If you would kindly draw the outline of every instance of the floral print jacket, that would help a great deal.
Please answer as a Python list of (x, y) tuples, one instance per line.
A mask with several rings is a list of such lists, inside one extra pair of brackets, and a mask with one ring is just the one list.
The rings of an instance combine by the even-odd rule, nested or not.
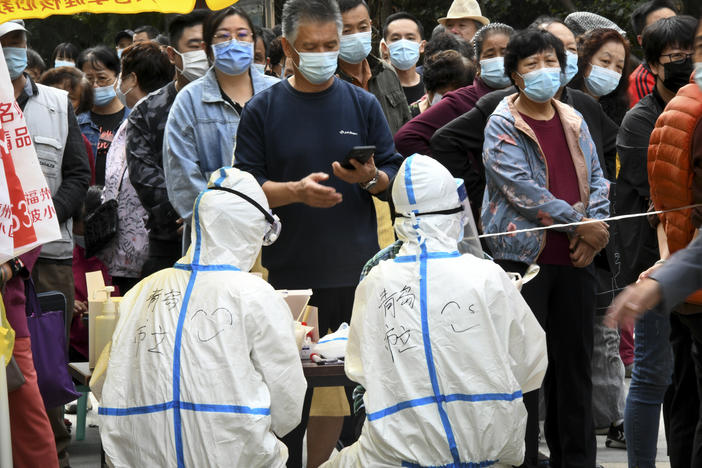
[[(517, 94), (504, 98), (490, 117), (486, 126), (483, 153), (486, 178), (486, 186), (481, 218), (484, 233), (497, 233), (580, 221), (583, 217), (602, 219), (609, 217), (609, 183), (604, 177), (600, 166), (596, 149), (586, 124), (580, 114), (571, 107), (556, 100), (551, 101), (560, 118), (576, 171), (581, 201), (585, 208), (585, 217), (568, 203), (555, 197), (549, 190), (546, 161), (535, 133), (520, 115), (514, 104)], [(516, 261), (531, 264), (536, 261), (544, 247), (546, 235), (544, 230), (487, 238), (487, 243), (495, 259)]]

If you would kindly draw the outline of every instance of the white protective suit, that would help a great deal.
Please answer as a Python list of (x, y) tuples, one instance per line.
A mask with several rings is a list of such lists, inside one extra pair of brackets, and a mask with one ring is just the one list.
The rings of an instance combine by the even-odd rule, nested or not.
[(403, 244), (395, 260), (382, 260), (359, 285), (356, 291), (345, 362), (346, 375), (366, 388), (364, 400), (367, 417), (359, 440), (326, 463), (324, 467), (475, 467), (521, 465), (524, 455), (524, 437), (527, 416), (521, 394), (539, 388), (547, 366), (545, 334), (516, 288), (498, 265), (468, 254), (460, 255), (457, 248), (467, 213), (421, 215), (428, 212), (451, 211), (461, 205), (456, 190), (457, 182), (439, 162), (425, 156), (414, 155), (405, 160), (398, 173), (392, 191), (396, 211), (409, 217), (397, 217), (394, 227)]
[[(239, 196), (219, 190), (206, 190), (200, 194), (194, 206), (192, 243), (186, 255), (175, 266), (149, 276), (127, 293), (120, 305), (120, 316), (113, 338), (99, 412), (101, 438), (106, 455), (116, 467), (284, 467), (288, 456), (287, 447), (274, 435), (283, 436), (299, 424), (306, 386), (294, 335), (292, 315), (283, 298), (267, 283), (248, 272), (254, 263), (269, 225), (260, 211)], [(268, 206), (263, 190), (250, 174), (229, 168), (214, 172), (209, 185), (227, 187), (246, 194), (266, 210)]]

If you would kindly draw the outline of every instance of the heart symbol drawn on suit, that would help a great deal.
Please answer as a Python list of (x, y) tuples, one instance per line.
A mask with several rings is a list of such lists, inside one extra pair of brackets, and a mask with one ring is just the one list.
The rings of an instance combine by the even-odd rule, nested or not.
[(206, 342), (210, 341), (219, 335), (228, 327), (233, 326), (233, 315), (227, 308), (218, 308), (208, 314), (204, 309), (197, 310), (192, 316), (191, 320), (197, 333), (197, 337), (200, 342)]

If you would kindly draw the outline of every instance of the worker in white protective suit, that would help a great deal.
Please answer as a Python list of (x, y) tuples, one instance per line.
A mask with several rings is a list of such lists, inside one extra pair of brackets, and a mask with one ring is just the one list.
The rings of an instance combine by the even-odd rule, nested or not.
[(194, 205), (192, 243), (186, 255), (174, 267), (160, 271), (143, 280), (124, 297), (120, 305), (120, 318), (113, 337), (100, 408), (100, 433), (105, 453), (115, 467), (284, 467), (288, 456), (287, 448), (276, 436), (282, 437), (299, 424), (306, 386), (294, 335), (292, 315), (283, 298), (265, 281), (249, 273), (264, 242), (270, 242), (277, 237), (280, 222), (269, 212), (266, 198), (258, 183), (250, 174), (231, 168), (223, 168), (211, 175), (209, 188), (200, 194)]
[(520, 293), (498, 265), (469, 254), (461, 255), (456, 249), (471, 212), (463, 200), (462, 180), (453, 178), (441, 164), (430, 157), (415, 155), (404, 160), (392, 187), (392, 197), (397, 215), (394, 228), (403, 244), (395, 259), (381, 261), (359, 285), (356, 291), (346, 354), (345, 371), (349, 378), (365, 387), (364, 403), (367, 417), (359, 440), (322, 466), (327, 467), (387, 467), (408, 466), (475, 467), (520, 465), (524, 457), (524, 438), (527, 416), (521, 394), (539, 388), (547, 366), (545, 335)]

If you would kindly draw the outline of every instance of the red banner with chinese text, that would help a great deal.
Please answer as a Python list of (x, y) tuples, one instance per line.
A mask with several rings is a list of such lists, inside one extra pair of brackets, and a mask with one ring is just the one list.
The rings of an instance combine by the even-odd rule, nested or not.
[[(41, 245), (61, 238), (57, 216), (49, 188), (40, 166), (22, 111), (15, 101), (14, 91), (2, 50), (0, 48), (0, 131), (3, 135), (0, 139), (0, 146), (6, 183), (9, 188), (9, 199), (12, 215), (12, 231), (6, 235), (13, 237), (14, 257)], [(1, 206), (2, 200), (0, 200), (0, 238), (3, 234), (3, 210), (8, 211)]]

